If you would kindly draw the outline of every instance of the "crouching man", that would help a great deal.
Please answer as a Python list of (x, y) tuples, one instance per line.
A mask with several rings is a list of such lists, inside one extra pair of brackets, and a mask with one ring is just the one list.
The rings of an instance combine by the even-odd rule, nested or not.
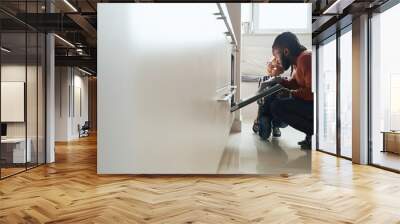
[(311, 149), (311, 137), (313, 133), (313, 95), (311, 87), (312, 83), (311, 65), (312, 57), (311, 52), (301, 45), (296, 35), (290, 32), (284, 32), (276, 37), (273, 44), (272, 49), (273, 56), (277, 59), (278, 64), (285, 70), (292, 68), (292, 76), (287, 80), (283, 80), (279, 83), (285, 87), (279, 94), (280, 96), (271, 103), (270, 108), (270, 114), (274, 120), (285, 123), (298, 130), (306, 134), (306, 139), (298, 143), (304, 149)]

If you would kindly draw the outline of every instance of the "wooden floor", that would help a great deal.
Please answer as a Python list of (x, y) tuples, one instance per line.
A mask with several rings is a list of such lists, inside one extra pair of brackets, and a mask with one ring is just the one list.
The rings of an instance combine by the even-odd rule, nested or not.
[(17, 173), (22, 172), (26, 170), (25, 167), (21, 168), (3, 168), (5, 167), (1, 168), (1, 175), (2, 179), (4, 177), (10, 176)]
[(0, 181), (0, 223), (180, 223), (386, 223), (400, 223), (400, 175), (372, 167), (353, 165), (348, 161), (318, 152), (313, 152), (312, 174), (307, 175), (281, 176), (107, 176), (97, 176), (96, 171), (96, 139), (92, 137), (80, 141), (57, 145), (57, 163), (40, 167)]

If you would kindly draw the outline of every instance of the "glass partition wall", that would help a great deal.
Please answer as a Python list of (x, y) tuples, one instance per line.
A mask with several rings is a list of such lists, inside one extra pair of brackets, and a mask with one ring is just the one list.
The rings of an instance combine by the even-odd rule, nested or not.
[(352, 157), (352, 65), (352, 39), (351, 24), (332, 36), (321, 42), (317, 48), (317, 83), (318, 87), (317, 96), (317, 150), (325, 152), (349, 159)]
[(400, 19), (400, 4), (398, 4), (379, 14), (374, 14), (371, 19), (371, 52), (370, 101), (370, 139), (371, 143), (370, 154), (370, 162), (374, 165), (397, 171), (400, 171), (400, 101), (398, 97), (400, 94), (400, 70), (398, 56), (398, 52), (400, 52), (400, 34), (396, 28)]
[[(45, 40), (45, 35), (23, 23), (16, 22), (10, 26), (10, 24), (0, 23), (0, 43), (1, 49), (0, 64), (1, 68), (0, 79), (1, 104), (0, 108), (1, 132), (0, 157), (0, 179), (4, 178), (37, 166), (41, 164), (45, 163)], [(30, 4), (29, 10), (40, 10)], [(27, 9), (23, 2), (19, 2), (19, 6), (23, 8)], [(7, 15), (0, 13), (0, 19), (7, 18)], [(8, 18), (10, 22), (13, 18)]]
[[(400, 73), (397, 52), (400, 52), (400, 34), (395, 28), (400, 20), (400, 4), (393, 4), (389, 2), (373, 13), (369, 20), (370, 28), (368, 36), (370, 41), (369, 50), (369, 106), (369, 164), (394, 171), (400, 172), (400, 101), (397, 96), (400, 95)], [(352, 155), (352, 96), (352, 38), (351, 25), (342, 30), (337, 32), (336, 37), (332, 37), (318, 45), (317, 56), (318, 65), (317, 77), (318, 81), (317, 108), (317, 119), (319, 119), (317, 131), (317, 149), (350, 159)], [(335, 73), (328, 77), (327, 73)], [(332, 82), (337, 88), (331, 87)]]
[(1, 104), (0, 108), (1, 114), (1, 142), (0, 146), (1, 154), (1, 178), (26, 170), (26, 160), (29, 155), (30, 151), (25, 149), (30, 146), (26, 144), (26, 121), (25, 117), (26, 113), (25, 106), (26, 82), (27, 69), (26, 62), (26, 32), (12, 33), (7, 33), (1, 32), (1, 45), (2, 49), (1, 56), (1, 75), (0, 79), (1, 83)]
[(348, 26), (346, 29), (342, 30), (340, 38), (339, 60), (340, 70), (340, 85), (339, 89), (340, 99), (340, 105), (339, 109), (340, 113), (340, 151), (340, 155), (348, 158), (352, 158), (352, 37), (351, 26)]
[(317, 132), (318, 149), (324, 151), (331, 153), (336, 154), (336, 138), (337, 129), (336, 118), (336, 105), (337, 97), (336, 99), (337, 92), (336, 83), (337, 79), (336, 52), (336, 36), (333, 36), (320, 44), (317, 51), (318, 75), (318, 103), (317, 107), (318, 113), (318, 134)]

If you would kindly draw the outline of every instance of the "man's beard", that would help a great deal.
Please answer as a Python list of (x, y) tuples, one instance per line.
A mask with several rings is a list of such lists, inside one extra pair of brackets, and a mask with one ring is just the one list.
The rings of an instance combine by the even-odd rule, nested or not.
[(283, 55), (281, 57), (281, 64), (285, 71), (288, 69), (289, 69), (291, 63), (290, 62), (289, 58)]

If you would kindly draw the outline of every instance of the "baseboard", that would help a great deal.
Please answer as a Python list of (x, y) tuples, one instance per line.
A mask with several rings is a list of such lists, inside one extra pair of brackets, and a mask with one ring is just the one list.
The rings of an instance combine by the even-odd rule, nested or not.
[(231, 132), (241, 132), (242, 128), (242, 121), (240, 116), (240, 119), (234, 119), (231, 129)]

